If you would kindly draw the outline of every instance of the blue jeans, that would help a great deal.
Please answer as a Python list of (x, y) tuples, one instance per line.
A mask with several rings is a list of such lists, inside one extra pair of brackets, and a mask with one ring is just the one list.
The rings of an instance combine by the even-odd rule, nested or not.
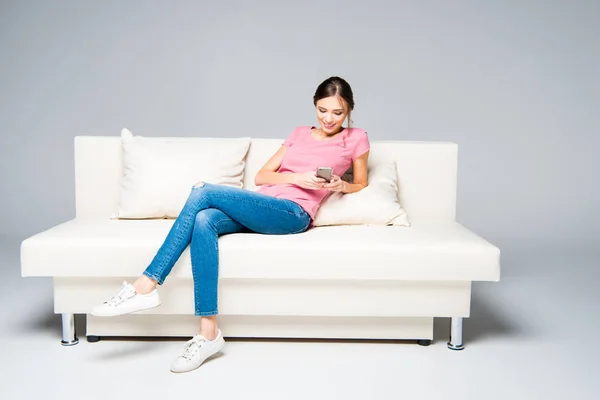
[(311, 221), (309, 214), (298, 204), (290, 200), (278, 198), (247, 190), (220, 185), (205, 183), (193, 187), (185, 204), (170, 230), (164, 242), (143, 274), (148, 277), (155, 280), (161, 285), (186, 247), (190, 245), (192, 272), (194, 282), (195, 316), (209, 316), (218, 314), (217, 299), (218, 275), (218, 237), (225, 234), (245, 232), (279, 235), (300, 233), (307, 230)]

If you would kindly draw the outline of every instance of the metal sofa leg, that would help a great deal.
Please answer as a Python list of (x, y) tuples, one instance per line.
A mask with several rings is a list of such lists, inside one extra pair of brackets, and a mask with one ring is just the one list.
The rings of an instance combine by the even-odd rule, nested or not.
[(448, 343), (448, 348), (452, 350), (463, 350), (464, 348), (462, 337), (463, 317), (453, 317), (451, 320), (450, 341)]
[(74, 314), (62, 313), (62, 337), (61, 344), (64, 346), (72, 346), (77, 344), (80, 342), (76, 336), (75, 327), (75, 323)]

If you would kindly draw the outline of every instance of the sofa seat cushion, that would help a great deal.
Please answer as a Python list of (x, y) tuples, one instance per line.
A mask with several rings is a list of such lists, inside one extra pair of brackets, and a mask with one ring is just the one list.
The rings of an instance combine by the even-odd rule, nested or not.
[[(498, 281), (500, 272), (499, 262), (500, 253), (498, 248), (456, 222), (414, 222), (411, 227), (384, 226), (342, 226), (316, 227), (302, 234), (277, 236), (243, 233), (222, 236), (219, 240), (220, 278), (265, 279), (325, 279), (421, 280)], [(129, 278), (139, 276), (153, 258), (173, 224), (173, 220), (144, 220), (74, 219), (23, 240), (21, 247), (22, 276), (89, 277), (118, 277)], [(191, 261), (188, 247), (173, 268), (170, 277), (191, 278)]]

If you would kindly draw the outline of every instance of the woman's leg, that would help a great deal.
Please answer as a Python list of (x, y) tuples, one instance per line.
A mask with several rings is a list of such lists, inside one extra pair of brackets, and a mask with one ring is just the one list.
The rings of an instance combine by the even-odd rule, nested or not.
[(199, 212), (196, 216), (190, 247), (193, 280), (194, 280), (195, 315), (200, 316), (200, 334), (209, 340), (213, 340), (218, 336), (219, 330), (216, 316), (218, 312), (217, 301), (218, 277), (218, 237), (222, 235), (244, 231), (245, 227), (220, 210), (213, 208), (208, 208)]
[(227, 186), (210, 184), (206, 183), (193, 187), (191, 192), (183, 208), (168, 234), (164, 242), (143, 275), (157, 283), (162, 284), (180, 256), (190, 242), (197, 214), (201, 211), (210, 208), (215, 208), (221, 210), (231, 218), (252, 231), (267, 234), (288, 234), (301, 232), (307, 229), (310, 222), (310, 217), (299, 205), (291, 201), (277, 198), (247, 190)]
[(253, 192), (239, 190), (212, 185), (206, 185), (198, 190), (198, 206), (201, 210), (196, 214), (190, 247), (195, 299), (195, 314), (201, 317), (200, 333), (187, 342), (182, 355), (175, 359), (171, 365), (172, 372), (186, 372), (197, 368), (208, 358), (222, 350), (225, 344), (222, 334), (218, 327), (216, 316), (218, 312), (218, 283), (219, 273), (218, 236), (230, 233), (249, 231), (274, 234), (291, 234), (306, 230), (310, 222), (308, 215), (295, 203), (262, 195), (257, 195)]
[[(160, 305), (160, 300), (155, 289), (157, 285), (162, 284), (185, 249), (191, 241), (194, 226), (197, 215), (200, 211), (212, 208), (220, 210), (232, 219), (251, 231), (266, 234), (292, 234), (305, 231), (310, 223), (310, 217), (299, 205), (291, 201), (277, 198), (247, 190), (226, 186), (204, 183), (193, 187), (185, 204), (170, 230), (164, 242), (147, 268), (133, 286), (125, 282), (120, 292), (109, 301), (91, 311), (92, 315), (114, 316)], [(216, 315), (216, 305), (214, 310), (200, 308), (196, 311), (205, 316)], [(214, 294), (211, 298), (216, 299), (216, 288)]]
[[(246, 231), (262, 233), (281, 234), (289, 234), (305, 230), (310, 221), (308, 215), (297, 205), (286, 200), (278, 199), (252, 192), (213, 185), (205, 185), (202, 189), (198, 188), (198, 195), (215, 208), (207, 208), (199, 211), (196, 217), (190, 247), (195, 298), (195, 314), (201, 317), (200, 333), (211, 340), (218, 335), (218, 327), (216, 317), (218, 313), (218, 293), (219, 261), (218, 237), (227, 234)], [(226, 213), (224, 209), (237, 216), (244, 224)]]
[(201, 209), (197, 207), (198, 199), (197, 192), (193, 188), (177, 218), (174, 222), (163, 243), (152, 260), (134, 286), (139, 282), (141, 286), (145, 286), (145, 290), (154, 288), (150, 286), (162, 285), (178, 259), (191, 241), (196, 216)]

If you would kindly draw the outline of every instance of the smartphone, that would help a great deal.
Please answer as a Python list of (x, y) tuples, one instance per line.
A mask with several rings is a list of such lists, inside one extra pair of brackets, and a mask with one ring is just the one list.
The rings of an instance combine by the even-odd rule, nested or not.
[(318, 167), (317, 170), (317, 176), (324, 179), (329, 183), (330, 182), (332, 178), (333, 170), (331, 167)]

